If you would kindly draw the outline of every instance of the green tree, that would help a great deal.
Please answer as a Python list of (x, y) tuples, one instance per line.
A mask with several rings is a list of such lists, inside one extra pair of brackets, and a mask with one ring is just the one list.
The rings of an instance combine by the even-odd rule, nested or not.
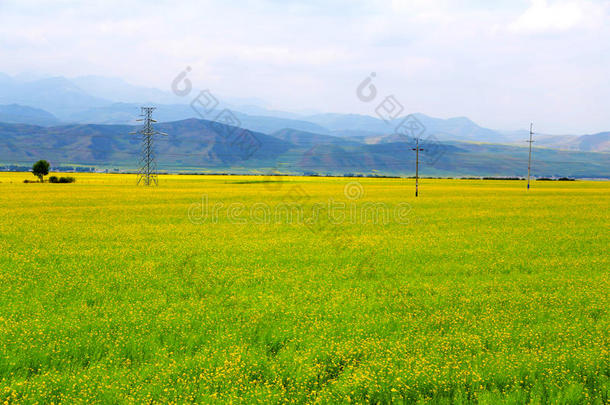
[(49, 173), (50, 165), (48, 161), (44, 160), (40, 160), (34, 164), (32, 168), (32, 173), (39, 178), (40, 182), (44, 182), (43, 177)]

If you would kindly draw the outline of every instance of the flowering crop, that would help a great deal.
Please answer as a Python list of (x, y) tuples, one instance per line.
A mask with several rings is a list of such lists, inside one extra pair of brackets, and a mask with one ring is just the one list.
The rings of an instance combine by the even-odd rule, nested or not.
[[(77, 174), (76, 184), (22, 184), (25, 174), (0, 172), (0, 401), (7, 403), (159, 402), (316, 403), (470, 403), (610, 403), (610, 321), (609, 310), (610, 182), (537, 182), (528, 193), (519, 181), (423, 180), (420, 199), (413, 198), (413, 179), (357, 179), (363, 188), (358, 200), (348, 200), (343, 188), (354, 179), (289, 177), (275, 180), (241, 176), (160, 176), (159, 188), (136, 187), (134, 175)], [(295, 185), (303, 191), (305, 205), (332, 200), (360, 204), (381, 202), (391, 209), (402, 203), (410, 204), (409, 221), (356, 221), (307, 223), (230, 221), (225, 211), (215, 223), (189, 221), (189, 207), (204, 195), (224, 211), (232, 204), (285, 204), (287, 191)]]

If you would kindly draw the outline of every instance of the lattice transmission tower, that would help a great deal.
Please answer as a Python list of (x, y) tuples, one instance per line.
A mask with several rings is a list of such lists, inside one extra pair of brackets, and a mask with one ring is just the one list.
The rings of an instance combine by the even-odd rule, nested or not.
[(144, 122), (142, 129), (131, 134), (141, 135), (142, 143), (141, 157), (139, 162), (140, 168), (138, 174), (138, 180), (137, 184), (143, 184), (147, 186), (158, 185), (158, 177), (156, 159), (154, 144), (154, 137), (157, 135), (162, 135), (166, 136), (167, 134), (154, 130), (153, 123), (157, 122), (152, 118), (152, 114), (156, 107), (141, 107), (141, 117), (143, 118), (136, 120)]

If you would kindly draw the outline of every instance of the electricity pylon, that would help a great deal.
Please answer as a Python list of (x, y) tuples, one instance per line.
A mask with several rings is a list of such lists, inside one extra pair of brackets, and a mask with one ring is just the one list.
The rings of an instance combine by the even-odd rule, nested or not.
[(154, 139), (155, 135), (168, 135), (153, 129), (153, 123), (157, 122), (152, 118), (152, 114), (156, 107), (141, 107), (141, 117), (143, 118), (136, 120), (144, 122), (142, 129), (131, 134), (138, 134), (142, 136), (142, 146), (141, 157), (139, 162), (140, 166), (139, 175), (137, 184), (144, 184), (145, 186), (158, 185), (158, 179), (156, 159), (154, 145)]

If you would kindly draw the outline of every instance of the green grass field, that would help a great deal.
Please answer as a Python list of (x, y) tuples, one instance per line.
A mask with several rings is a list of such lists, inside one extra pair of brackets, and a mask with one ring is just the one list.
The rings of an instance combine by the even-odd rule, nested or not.
[[(76, 184), (22, 184), (23, 179), (35, 179), (29, 173), (0, 173), (0, 400), (6, 403), (160, 402), (307, 403), (610, 403), (610, 231), (610, 182), (536, 182), (528, 193), (522, 181), (422, 180), (420, 198), (414, 199), (412, 179), (273, 178), (226, 176), (161, 176), (159, 188), (136, 187), (132, 175), (78, 175)], [(276, 209), (284, 203), (303, 208), (304, 220)], [(328, 202), (346, 215), (329, 218)], [(207, 198), (209, 217), (203, 216), (202, 205)], [(327, 206), (315, 212), (318, 202)]]

